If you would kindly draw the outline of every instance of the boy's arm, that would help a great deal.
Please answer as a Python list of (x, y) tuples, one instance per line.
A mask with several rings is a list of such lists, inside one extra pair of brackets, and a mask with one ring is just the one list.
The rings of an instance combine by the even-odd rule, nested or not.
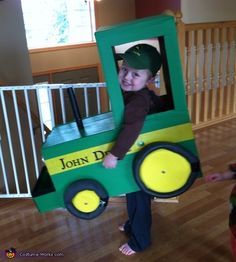
[(118, 159), (123, 159), (125, 155), (136, 140), (139, 135), (144, 123), (145, 118), (148, 113), (149, 109), (149, 105), (147, 101), (142, 96), (138, 96), (136, 100), (129, 103), (125, 108), (124, 121), (123, 126), (113, 147), (110, 152), (105, 158), (103, 163), (104, 167), (109, 168), (113, 168), (116, 166)]
[(133, 100), (128, 103), (125, 108), (123, 125), (121, 130), (112, 149), (111, 150), (111, 154), (112, 154), (120, 159), (123, 159), (125, 155), (135, 142), (140, 133), (149, 110), (149, 100), (144, 99), (146, 98), (145, 96), (137, 95), (136, 99)]
[(104, 168), (115, 168), (117, 164), (118, 159), (123, 159), (125, 155), (134, 143), (138, 136), (141, 130), (143, 125), (143, 121), (141, 122), (134, 122), (129, 124), (125, 124), (120, 132), (116, 141), (110, 152), (104, 159), (103, 164)]
[(228, 180), (236, 178), (236, 163), (232, 164), (230, 164), (228, 170), (225, 171), (221, 173), (222, 172), (218, 172), (210, 174), (205, 177), (205, 181), (208, 182), (213, 182), (225, 180)]

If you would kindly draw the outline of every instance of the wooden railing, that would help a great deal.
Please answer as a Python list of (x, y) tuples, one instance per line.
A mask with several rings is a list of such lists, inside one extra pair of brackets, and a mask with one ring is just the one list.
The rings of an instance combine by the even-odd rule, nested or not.
[(207, 23), (185, 24), (181, 21), (181, 14), (176, 13), (176, 22), (178, 31), (180, 48), (186, 86), (186, 93), (188, 108), (194, 128), (199, 128), (231, 118), (236, 117), (236, 21)]

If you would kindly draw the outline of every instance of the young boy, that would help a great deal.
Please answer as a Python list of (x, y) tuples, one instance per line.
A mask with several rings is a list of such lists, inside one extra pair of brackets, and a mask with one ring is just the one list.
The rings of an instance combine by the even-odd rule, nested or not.
[[(152, 81), (161, 66), (161, 56), (155, 47), (147, 44), (138, 44), (128, 49), (124, 54), (119, 55), (123, 60), (118, 76), (120, 85), (123, 93), (125, 106), (123, 127), (115, 143), (110, 152), (104, 159), (103, 164), (105, 168), (115, 168), (119, 159), (123, 159), (125, 155), (137, 138), (143, 126), (146, 115), (152, 110), (153, 104), (151, 92), (147, 87), (148, 83)], [(119, 249), (124, 255), (131, 255), (147, 248), (151, 243), (151, 225), (152, 221), (151, 214), (151, 196), (142, 191), (126, 194), (128, 217), (128, 221), (123, 225), (118, 228), (128, 234), (130, 238), (128, 242), (121, 246)]]

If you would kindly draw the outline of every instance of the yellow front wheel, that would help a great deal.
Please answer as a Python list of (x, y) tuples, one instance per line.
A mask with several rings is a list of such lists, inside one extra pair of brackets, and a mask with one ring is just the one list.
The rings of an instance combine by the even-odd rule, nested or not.
[(97, 194), (97, 193), (91, 190), (83, 190), (75, 194), (72, 200), (72, 203), (75, 208), (81, 212), (88, 213), (93, 212), (99, 207), (100, 203), (100, 198)]
[(83, 179), (85, 180), (80, 180), (73, 183), (69, 186), (65, 192), (64, 197), (65, 206), (70, 213), (75, 216), (82, 219), (91, 219), (95, 218), (101, 214), (105, 209), (107, 205), (108, 201), (108, 196), (106, 190), (97, 182), (93, 180)]
[(179, 146), (173, 143), (162, 142), (158, 142), (149, 145), (142, 150), (136, 157), (134, 163), (134, 175), (137, 183), (143, 191), (160, 198), (167, 198), (176, 196), (182, 193), (188, 189), (192, 184), (196, 178), (199, 171), (199, 161), (193, 154)]

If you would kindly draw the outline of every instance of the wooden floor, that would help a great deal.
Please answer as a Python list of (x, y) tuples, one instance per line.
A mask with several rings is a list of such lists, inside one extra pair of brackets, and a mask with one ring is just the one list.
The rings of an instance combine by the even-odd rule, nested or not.
[[(214, 184), (205, 184), (203, 179), (198, 179), (194, 186), (179, 198), (179, 203), (153, 203), (153, 245), (144, 252), (127, 258), (119, 253), (118, 247), (126, 241), (126, 237), (118, 231), (117, 226), (126, 220), (126, 208), (123, 200), (115, 201), (115, 199), (110, 203), (106, 211), (99, 217), (91, 221), (80, 221), (62, 209), (43, 214), (38, 213), (30, 199), (0, 199), (0, 262), (6, 259), (4, 251), (12, 247), (16, 249), (18, 255), (15, 261), (36, 261), (99, 262), (122, 261), (193, 262), (225, 262), (232, 261), (229, 242), (228, 225), (228, 198), (234, 181), (219, 182)], [(220, 124), (195, 132), (204, 174), (218, 170), (224, 170), (228, 162), (236, 160), (236, 118)], [(37, 254), (41, 257), (31, 257)]]

